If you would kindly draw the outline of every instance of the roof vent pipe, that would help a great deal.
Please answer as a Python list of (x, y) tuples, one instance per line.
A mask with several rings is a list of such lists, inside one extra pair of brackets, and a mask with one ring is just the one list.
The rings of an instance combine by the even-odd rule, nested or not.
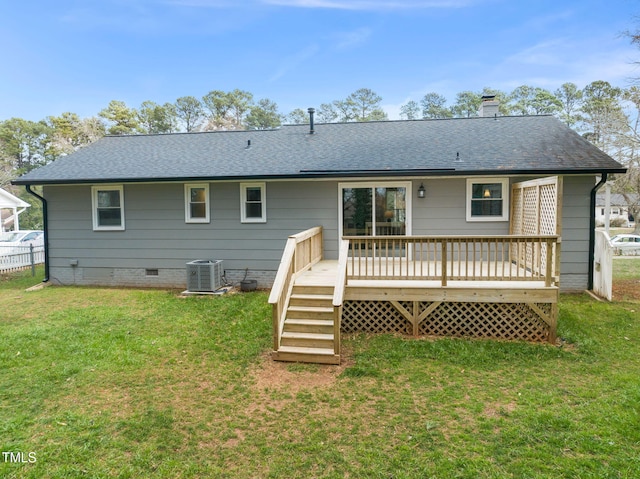
[(309, 117), (310, 121), (310, 129), (309, 134), (313, 134), (315, 133), (314, 126), (314, 117), (315, 109), (313, 108), (308, 108)]

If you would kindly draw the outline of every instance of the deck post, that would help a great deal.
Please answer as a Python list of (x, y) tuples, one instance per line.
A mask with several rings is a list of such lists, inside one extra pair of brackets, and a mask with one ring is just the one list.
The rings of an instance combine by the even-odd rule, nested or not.
[(443, 240), (441, 244), (442, 246), (442, 252), (441, 250), (442, 258), (441, 262), (442, 266), (442, 271), (441, 282), (442, 286), (447, 286), (447, 241)]
[(340, 334), (341, 326), (341, 321), (343, 305), (337, 306), (334, 305), (333, 329), (334, 339), (334, 353), (336, 356), (340, 356), (341, 342), (341, 332)]
[(279, 304), (272, 304), (272, 316), (273, 338), (273, 350), (276, 351), (280, 348), (280, 317), (281, 316), (279, 308)]
[(548, 287), (552, 285), (553, 278), (552, 276), (554, 259), (553, 261), (553, 242), (547, 238), (546, 243), (546, 257), (545, 280), (545, 286)]

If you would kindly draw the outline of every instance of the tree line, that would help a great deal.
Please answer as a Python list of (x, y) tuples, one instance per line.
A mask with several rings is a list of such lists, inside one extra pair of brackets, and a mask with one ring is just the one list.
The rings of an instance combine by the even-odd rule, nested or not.
[[(81, 118), (75, 113), (68, 112), (35, 122), (17, 118), (0, 121), (0, 187), (7, 187), (11, 179), (89, 144), (106, 135), (164, 134), (169, 133), (225, 130), (266, 129), (277, 128), (284, 124), (303, 124), (309, 121), (306, 109), (298, 108), (286, 114), (280, 112), (276, 103), (269, 99), (254, 100), (253, 93), (237, 89), (230, 91), (212, 90), (201, 98), (191, 96), (180, 97), (173, 103), (159, 104), (146, 100), (137, 108), (129, 107), (125, 102), (113, 100), (94, 117)], [(627, 195), (635, 217), (639, 216), (640, 208), (634, 196), (640, 194), (640, 153), (638, 149), (640, 138), (640, 89), (636, 85), (624, 90), (599, 79), (581, 89), (573, 83), (565, 83), (553, 92), (542, 88), (523, 85), (508, 93), (487, 87), (480, 91), (464, 91), (457, 94), (452, 104), (438, 92), (427, 93), (421, 99), (408, 101), (400, 107), (400, 117), (405, 120), (463, 118), (476, 116), (484, 96), (495, 96), (499, 103), (500, 115), (554, 115), (594, 144), (628, 167), (630, 173), (616, 180), (616, 191)], [(382, 98), (370, 88), (360, 88), (343, 99), (321, 104), (316, 110), (317, 121), (321, 123), (388, 120), (388, 115), (381, 106)]]
[[(95, 116), (81, 119), (76, 113), (67, 112), (35, 122), (17, 118), (0, 121), (0, 164), (6, 175), (21, 174), (93, 142), (105, 135), (159, 134), (181, 132), (278, 128), (283, 124), (303, 124), (308, 122), (308, 114), (305, 109), (298, 108), (286, 114), (280, 112), (276, 103), (268, 99), (261, 99), (256, 102), (250, 92), (237, 89), (229, 92), (213, 90), (199, 99), (192, 96), (179, 97), (174, 103), (159, 104), (152, 101), (145, 101), (137, 108), (130, 107), (123, 101), (113, 100)], [(453, 104), (448, 105), (445, 97), (435, 91), (427, 94), (418, 101), (411, 100), (400, 107), (400, 118), (408, 120), (471, 117), (477, 114), (483, 95), (494, 95), (500, 103), (500, 115), (523, 115), (554, 114), (571, 127), (578, 129), (600, 146), (604, 138), (602, 132), (602, 109), (622, 117), (628, 102), (633, 102), (634, 89), (623, 90), (603, 81), (596, 81), (581, 90), (574, 83), (566, 83), (553, 93), (545, 89), (524, 85), (508, 93), (486, 87), (480, 92), (464, 91), (457, 94)], [(321, 104), (315, 113), (319, 123), (388, 120), (388, 115), (381, 106), (382, 99), (376, 92), (362, 87), (343, 99)]]

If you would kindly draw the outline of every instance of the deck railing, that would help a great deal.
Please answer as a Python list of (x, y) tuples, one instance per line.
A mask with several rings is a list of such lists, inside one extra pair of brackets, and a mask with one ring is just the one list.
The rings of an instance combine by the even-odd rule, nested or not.
[(269, 302), (272, 306), (272, 312), (274, 335), (274, 350), (278, 350), (286, 313), (294, 283), (296, 277), (322, 259), (323, 253), (323, 240), (322, 227), (318, 226), (288, 237), (280, 264), (270, 293)]
[(558, 285), (557, 257), (559, 237), (555, 235), (498, 235), (492, 236), (399, 236), (344, 237), (349, 242), (347, 264), (347, 279), (368, 280), (437, 280), (444, 286), (450, 281), (544, 281), (545, 286)]

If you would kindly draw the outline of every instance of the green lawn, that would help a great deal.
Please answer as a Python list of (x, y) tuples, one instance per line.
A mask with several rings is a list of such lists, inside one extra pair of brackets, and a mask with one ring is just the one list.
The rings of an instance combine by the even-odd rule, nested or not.
[(346, 359), (341, 367), (274, 363), (267, 358), (271, 343), (270, 311), (264, 291), (213, 298), (183, 298), (166, 291), (55, 287), (25, 293), (25, 287), (38, 281), (13, 275), (10, 280), (0, 278), (0, 444), (0, 478), (548, 478), (640, 478), (640, 302), (601, 303), (582, 295), (562, 297), (558, 330), (564, 346), (473, 340), (416, 340), (390, 336), (350, 336), (343, 341)]
[(614, 257), (613, 280), (629, 280), (631, 279), (640, 280), (640, 258), (636, 258)]

